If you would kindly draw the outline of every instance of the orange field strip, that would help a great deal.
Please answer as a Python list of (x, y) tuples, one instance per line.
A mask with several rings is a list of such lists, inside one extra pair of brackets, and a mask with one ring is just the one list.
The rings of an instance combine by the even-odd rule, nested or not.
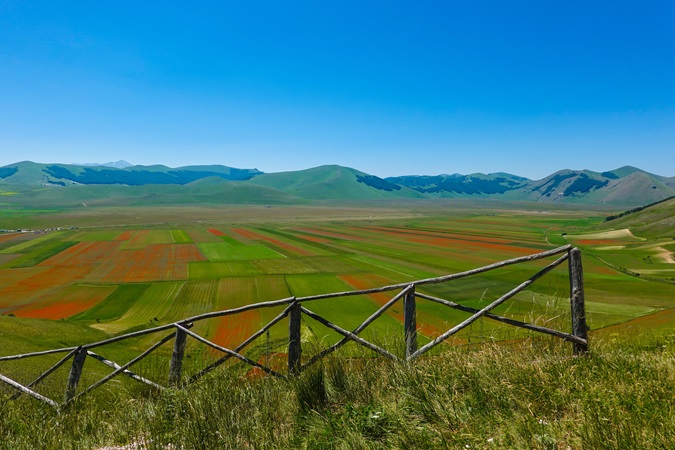
[(132, 238), (133, 232), (129, 230), (128, 230), (119, 234), (115, 239), (115, 240), (122, 241), (126, 241)]
[(501, 241), (508, 243), (513, 241), (497, 240), (491, 238), (483, 239), (468, 239), (463, 237), (457, 238), (444, 236), (440, 237), (425, 236), (402, 230), (394, 230), (382, 227), (364, 227), (363, 229), (372, 230), (402, 239), (408, 242), (451, 248), (461, 248), (470, 249), (478, 247), (493, 250), (501, 250), (507, 253), (512, 253), (531, 254), (536, 253), (538, 249), (529, 248), (499, 243)]
[(301, 256), (316, 256), (316, 254), (312, 252), (295, 246), (279, 240), (274, 238), (269, 237), (244, 228), (234, 228), (231, 230), (243, 237), (253, 240), (262, 240), (270, 243), (278, 247), (283, 249), (294, 253)]
[(212, 337), (212, 341), (217, 344), (226, 348), (233, 349), (249, 337), (260, 328), (261, 318), (258, 310), (247, 311), (231, 316), (224, 316), (217, 319), (217, 328), (215, 333)]
[(483, 242), (499, 244), (510, 244), (514, 242), (513, 240), (493, 237), (488, 237), (476, 234), (467, 234), (455, 233), (437, 232), (424, 230), (412, 229), (408, 230), (396, 228), (369, 226), (362, 228), (369, 229), (379, 230), (396, 235), (413, 235), (434, 237), (448, 239), (467, 241)]
[(331, 241), (330, 240), (318, 236), (306, 235), (299, 235), (301, 236), (296, 236), (304, 240), (317, 243), (328, 243)]
[(131, 236), (126, 241), (123, 248), (130, 249), (144, 248), (146, 245), (147, 239), (150, 233), (150, 230), (137, 230), (131, 232)]
[(207, 259), (195, 244), (180, 244), (178, 245), (172, 245), (174, 254), (172, 271), (168, 279), (169, 280), (187, 279), (188, 275), (188, 263), (198, 261), (206, 261)]
[(611, 239), (581, 239), (577, 240), (569, 239), (578, 245), (591, 246), (609, 246), (626, 245), (626, 241), (615, 240)]
[[(357, 274), (355, 275), (339, 275), (338, 278), (357, 290), (367, 289), (375, 287), (384, 286), (391, 283), (390, 281), (380, 276), (373, 274)], [(368, 297), (375, 301), (378, 306), (381, 306), (388, 302), (392, 297), (392, 292), (384, 292), (382, 293), (369, 294)], [(393, 313), (390, 309), (390, 314), (402, 323), (403, 323), (403, 312)]]
[(206, 260), (195, 244), (153, 244), (141, 249), (125, 250), (117, 250), (112, 252), (99, 267), (91, 273), (90, 281), (97, 281), (117, 283), (182, 280), (187, 279), (188, 266), (189, 262)]
[(618, 271), (615, 269), (610, 268), (605, 266), (595, 265), (594, 265), (590, 267), (588, 265), (584, 267), (585, 272), (596, 273), (594, 274), (611, 275), (616, 275)]
[(69, 317), (87, 310), (103, 300), (114, 291), (116, 287), (110, 286), (109, 288), (81, 289), (58, 294), (52, 298), (46, 299), (15, 310), (14, 314), (21, 317), (57, 320)]
[(353, 241), (354, 240), (358, 241), (363, 240), (363, 238), (356, 236), (338, 233), (328, 231), (320, 229), (306, 228), (293, 228), (293, 230), (315, 235), (330, 237), (340, 239)]
[(525, 255), (537, 253), (540, 250), (512, 245), (498, 244), (485, 242), (465, 240), (445, 239), (434, 239), (430, 240), (426, 239), (414, 239), (410, 242), (422, 243), (449, 248), (461, 248), (469, 250), (474, 250), (478, 248), (493, 250), (501, 250), (508, 254), (509, 253), (519, 253)]
[(2, 233), (4, 234), (0, 234), (0, 242), (4, 242), (9, 241), (23, 235), (24, 234), (14, 233)]
[(92, 299), (88, 302), (65, 302), (53, 303), (45, 306), (13, 311), (15, 315), (21, 317), (57, 320), (71, 316), (84, 311), (95, 305), (95, 304), (99, 302)]
[(190, 237), (195, 243), (218, 242), (222, 242), (222, 239), (214, 234), (205, 229), (197, 228), (195, 229), (189, 229), (185, 230)]
[(63, 286), (72, 284), (83, 281), (89, 270), (87, 267), (53, 267), (38, 270), (30, 269), (33, 271), (30, 276), (19, 279), (13, 283), (3, 287), (0, 299), (0, 308), (6, 308), (15, 309), (30, 302), (31, 300), (44, 295), (56, 286)]
[(38, 264), (38, 266), (46, 267), (57, 266), (77, 266), (96, 267), (102, 263), (121, 246), (119, 241), (93, 241), (91, 242), (80, 242)]
[(227, 235), (223, 232), (217, 229), (214, 228), (210, 228), (206, 230), (208, 231), (208, 232), (216, 236), (225, 236)]

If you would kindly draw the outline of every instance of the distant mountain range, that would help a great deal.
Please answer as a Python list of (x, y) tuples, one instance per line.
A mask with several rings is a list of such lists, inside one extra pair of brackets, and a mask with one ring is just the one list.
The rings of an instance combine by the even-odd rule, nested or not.
[(561, 170), (540, 180), (533, 180), (506, 173), (405, 176), (382, 178), (350, 168), (334, 165), (322, 166), (299, 171), (264, 173), (256, 169), (241, 169), (218, 165), (188, 166), (173, 168), (161, 165), (146, 166), (132, 165), (123, 161), (99, 165), (44, 164), (25, 161), (0, 167), (0, 194), (11, 191), (13, 195), (4, 195), (3, 202), (10, 201), (16, 193), (26, 205), (45, 203), (63, 206), (76, 203), (101, 204), (170, 204), (203, 202), (220, 203), (248, 203), (259, 204), (302, 203), (317, 200), (367, 200), (409, 198), (483, 198), (543, 202), (565, 202), (625, 205), (644, 205), (675, 195), (675, 178), (656, 175), (628, 166), (602, 173), (585, 170)]

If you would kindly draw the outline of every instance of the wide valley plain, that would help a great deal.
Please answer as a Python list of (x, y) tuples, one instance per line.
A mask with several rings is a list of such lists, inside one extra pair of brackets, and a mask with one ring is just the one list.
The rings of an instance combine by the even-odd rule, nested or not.
[[(448, 200), (443, 202), (415, 203), (322, 204), (307, 206), (122, 207), (72, 210), (2, 211), (6, 228), (23, 230), (0, 234), (0, 328), (3, 355), (81, 344), (167, 323), (202, 313), (273, 300), (378, 287), (460, 272), (569, 244), (582, 249), (586, 294), (587, 319), (592, 339), (672, 326), (675, 270), (672, 239), (636, 236), (627, 229), (611, 230), (602, 224), (609, 211), (601, 207), (555, 206), (534, 204)], [(565, 263), (495, 311), (511, 318), (549, 325), (569, 331), (569, 279)], [(490, 303), (535, 273), (542, 261), (508, 267), (454, 282), (424, 286), (424, 293), (476, 308)], [(233, 348), (279, 313), (281, 306), (200, 322), (194, 330), (222, 346)], [(353, 329), (393, 296), (389, 292), (311, 302), (308, 307), (344, 328)], [(419, 301), (417, 319), (421, 342), (431, 340), (468, 316), (436, 303)], [(525, 332), (483, 318), (449, 341), (448, 345), (466, 345), (490, 341), (512, 342), (532, 337)], [(370, 326), (363, 336), (383, 340), (402, 335), (403, 312), (400, 304)], [(287, 329), (280, 323), (248, 351), (251, 357), (286, 352)], [(340, 339), (340, 335), (307, 319), (303, 324), (303, 339), (320, 349)], [(140, 338), (138, 348), (148, 344)]]

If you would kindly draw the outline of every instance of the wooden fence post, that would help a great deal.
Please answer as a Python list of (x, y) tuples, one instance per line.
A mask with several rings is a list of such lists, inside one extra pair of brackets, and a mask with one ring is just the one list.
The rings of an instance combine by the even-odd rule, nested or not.
[(80, 346), (73, 356), (73, 360), (67, 383), (67, 386), (64, 399), (66, 403), (71, 400), (75, 395), (82, 372), (84, 363), (87, 355), (87, 350), (81, 347)]
[(302, 312), (300, 303), (294, 303), (289, 312), (289, 336), (288, 359), (288, 373), (294, 375), (299, 373), (301, 365), (301, 316)]
[[(574, 248), (569, 251), (570, 300), (571, 304), (572, 334), (587, 341), (588, 337), (586, 319), (583, 274), (583, 270), (580, 249)], [(588, 344), (573, 343), (574, 353), (581, 354), (588, 351)]]
[(182, 329), (177, 329), (173, 349), (169, 372), (169, 384), (177, 387), (181, 381), (181, 372), (184, 353), (186, 345), (187, 334)]
[(404, 298), (404, 324), (405, 346), (405, 356), (407, 360), (412, 354), (416, 352), (418, 347), (417, 337), (416, 310), (415, 286), (413, 286), (406, 294)]

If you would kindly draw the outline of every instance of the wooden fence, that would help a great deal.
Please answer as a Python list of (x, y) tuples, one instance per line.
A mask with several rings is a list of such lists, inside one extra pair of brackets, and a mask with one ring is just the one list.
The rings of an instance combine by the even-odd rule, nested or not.
[[(293, 297), (198, 315), (177, 322), (78, 346), (0, 357), (0, 362), (63, 353), (64, 357), (30, 383), (23, 385), (1, 374), (0, 380), (18, 391), (13, 398), (25, 394), (58, 408), (70, 403), (121, 374), (161, 390), (165, 387), (131, 372), (130, 368), (170, 340), (174, 340), (168, 375), (168, 385), (176, 387), (194, 382), (231, 358), (236, 358), (273, 376), (282, 377), (296, 375), (351, 340), (387, 358), (398, 361), (412, 361), (482, 317), (488, 318), (506, 324), (557, 337), (572, 343), (575, 355), (589, 351), (585, 313), (582, 261), (579, 249), (567, 245), (545, 252), (507, 260), (464, 272), (377, 288), (302, 297)], [(572, 329), (569, 333), (493, 314), (491, 311), (523, 290), (568, 259)], [(561, 255), (522, 283), (481, 309), (477, 309), (416, 291), (419, 286), (448, 282), (515, 264), (543, 259)], [(268, 308), (286, 306), (281, 313), (235, 348), (231, 349), (219, 345), (190, 330), (197, 321), (232, 315), (260, 308)], [(398, 292), (354, 330), (346, 330), (307, 308), (303, 304), (313, 301), (382, 292)], [(242, 350), (288, 316), (288, 367), (285, 375), (242, 354)], [(434, 302), (472, 315), (418, 349), (416, 308), (417, 298)], [(402, 358), (359, 336), (362, 331), (399, 301), (403, 302), (404, 357)], [(301, 323), (303, 314), (343, 336), (340, 341), (309, 358), (302, 358)], [(170, 332), (139, 355), (122, 365), (109, 360), (93, 351), (113, 343), (144, 335), (166, 332)], [(224, 355), (188, 379), (182, 376), (182, 366), (188, 337), (220, 352)], [(34, 391), (34, 387), (69, 361), (71, 365), (63, 399), (59, 402)], [(85, 361), (89, 357), (108, 366), (114, 370), (96, 382), (77, 392)]]

